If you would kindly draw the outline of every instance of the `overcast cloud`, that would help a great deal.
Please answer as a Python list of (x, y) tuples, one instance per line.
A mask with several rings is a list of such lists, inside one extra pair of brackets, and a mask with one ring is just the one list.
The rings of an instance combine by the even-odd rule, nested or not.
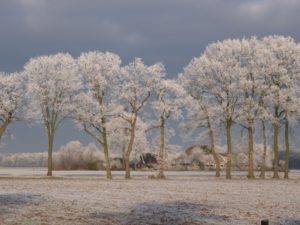
[[(125, 65), (135, 57), (141, 57), (148, 64), (161, 61), (165, 64), (170, 78), (176, 76), (189, 61), (195, 56), (199, 56), (209, 43), (227, 38), (239, 38), (255, 35), (259, 37), (274, 34), (288, 35), (293, 37), (296, 41), (300, 41), (300, 0), (147, 0), (111, 0), (107, 1), (93, 0), (1, 0), (0, 5), (0, 70), (8, 72), (20, 70), (29, 58), (43, 54), (52, 54), (61, 51), (71, 53), (75, 58), (83, 51), (94, 50), (111, 51), (120, 55)], [(20, 125), (13, 131), (17, 140), (5, 140), (6, 144), (1, 151), (10, 151), (20, 147), (21, 140), (26, 126)], [(78, 134), (69, 134), (64, 137), (57, 137), (57, 147), (75, 137), (86, 141), (86, 137), (82, 137)], [(44, 136), (39, 139), (41, 143), (35, 143), (34, 149), (46, 149)], [(28, 151), (33, 149), (31, 143), (26, 144), (22, 143), (22, 148)], [(41, 132), (30, 127), (32, 138)], [(61, 132), (67, 132), (69, 125), (63, 127)]]

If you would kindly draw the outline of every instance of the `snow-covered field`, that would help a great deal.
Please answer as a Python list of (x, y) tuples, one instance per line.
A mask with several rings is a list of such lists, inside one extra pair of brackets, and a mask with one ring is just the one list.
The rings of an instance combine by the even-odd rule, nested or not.
[(270, 224), (300, 224), (300, 171), (291, 171), (291, 180), (255, 180), (251, 181), (244, 178), (244, 173), (234, 173), (234, 179), (229, 181), (223, 178), (215, 179), (212, 172), (167, 172), (168, 179), (163, 181), (148, 179), (149, 172), (136, 172), (132, 173), (134, 179), (128, 180), (123, 179), (123, 172), (114, 172), (115, 179), (111, 181), (104, 180), (104, 172), (94, 171), (55, 171), (53, 179), (44, 178), (45, 168), (33, 169), (14, 169), (0, 168), (0, 224), (28, 225), (43, 224), (61, 224), (65, 225), (102, 224), (192, 224), (260, 224), (261, 219), (270, 219)]

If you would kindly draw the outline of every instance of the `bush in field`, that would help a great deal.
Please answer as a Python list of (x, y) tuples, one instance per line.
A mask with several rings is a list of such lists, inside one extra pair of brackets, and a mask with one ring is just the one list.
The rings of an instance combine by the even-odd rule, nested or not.
[(86, 169), (90, 169), (94, 170), (100, 168), (103, 160), (103, 156), (100, 152), (96, 147), (95, 145), (91, 144), (87, 146), (83, 146), (79, 141), (72, 141), (67, 144), (61, 147), (59, 151), (55, 154), (54, 155), (54, 169), (57, 170), (69, 170)]
[(206, 169), (205, 168), (205, 166), (203, 162), (199, 161), (198, 164), (199, 168), (202, 170)]
[(97, 162), (93, 162), (95, 163), (87, 163), (87, 169), (90, 170), (99, 170), (99, 166)]

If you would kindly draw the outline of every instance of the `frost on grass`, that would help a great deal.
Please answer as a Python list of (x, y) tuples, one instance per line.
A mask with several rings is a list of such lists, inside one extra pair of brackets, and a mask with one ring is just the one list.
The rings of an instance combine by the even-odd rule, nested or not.
[(292, 171), (290, 180), (258, 180), (250, 181), (235, 174), (233, 180), (215, 179), (210, 174), (202, 173), (197, 173), (197, 177), (194, 173), (167, 173), (168, 179), (163, 181), (147, 179), (143, 173), (133, 174), (135, 179), (127, 180), (122, 179), (123, 174), (115, 174), (115, 180), (109, 181), (93, 176), (75, 176), (71, 178), (57, 179), (30, 178), (28, 177), (2, 178), (0, 184), (0, 224), (28, 224), (32, 225), (39, 224), (63, 224), (67, 225), (96, 224), (200, 224), (259, 224), (262, 219), (269, 219), (271, 224), (300, 224), (300, 186), (299, 173)]
[(110, 213), (94, 213), (90, 214), (90, 218), (100, 218), (98, 219), (106, 218), (119, 224), (159, 224), (213, 224), (219, 222), (226, 222), (227, 220), (226, 216), (222, 216), (209, 213), (209, 207), (205, 205), (178, 201), (180, 202), (156, 203), (142, 203), (137, 205), (128, 213), (116, 213), (118, 214)]

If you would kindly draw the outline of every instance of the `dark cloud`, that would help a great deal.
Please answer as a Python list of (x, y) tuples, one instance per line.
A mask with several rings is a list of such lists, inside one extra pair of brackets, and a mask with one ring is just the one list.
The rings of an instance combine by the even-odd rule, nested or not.
[(108, 1), (86, 0), (54, 0), (50, 1), (42, 0), (9, 0), (0, 2), (0, 26), (1, 30), (0, 43), (0, 69), (12, 71), (21, 68), (28, 58), (36, 55), (67, 51), (76, 56), (82, 51), (86, 51), (91, 49), (110, 50), (120, 54), (126, 63), (136, 56), (142, 57), (147, 62), (163, 61), (166, 65), (171, 74), (176, 74), (194, 56), (200, 54), (208, 43), (226, 38), (242, 37), (252, 35), (284, 34), (293, 36), (296, 40), (300, 40), (300, 31), (297, 24), (300, 19), (300, 1), (296, 0), (258, 0), (245, 1), (232, 0), (228, 1), (216, 0), (199, 1), (195, 0), (153, 0), (149, 1), (131, 0), (114, 0)]
[(25, 62), (31, 57), (38, 55), (55, 53), (60, 51), (69, 52), (76, 57), (83, 51), (93, 50), (110, 51), (118, 53), (126, 64), (136, 56), (142, 57), (147, 64), (161, 61), (165, 64), (170, 77), (175, 75), (195, 56), (199, 55), (209, 43), (227, 38), (239, 38), (253, 35), (262, 36), (274, 34), (290, 35), (300, 42), (300, 31), (299, 27), (300, 15), (300, 0), (294, 0), (205, 0), (201, 1), (197, 0), (112, 0), (108, 1), (100, 0), (74, 0), (70, 1), (64, 0), (2, 0), (0, 4), (0, 70), (10, 72), (17, 70), (21, 70)]

